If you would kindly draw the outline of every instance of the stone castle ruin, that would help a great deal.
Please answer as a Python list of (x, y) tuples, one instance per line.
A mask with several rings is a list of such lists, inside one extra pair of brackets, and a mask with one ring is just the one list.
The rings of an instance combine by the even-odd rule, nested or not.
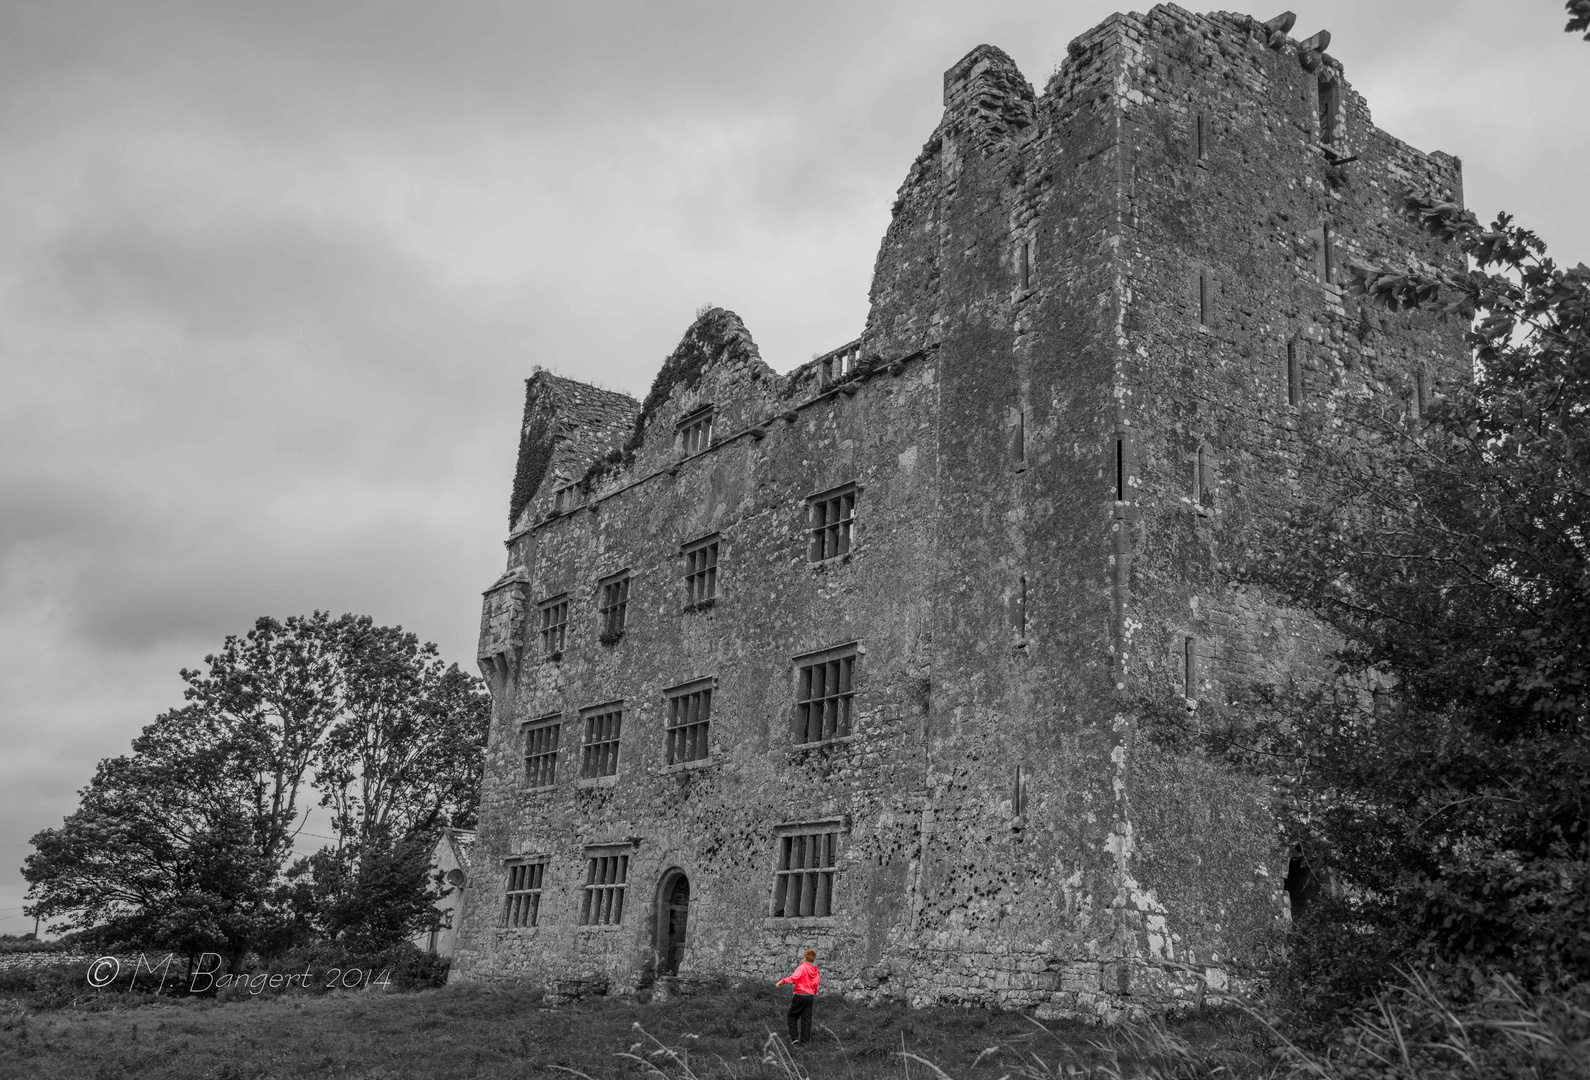
[(999, 49), (980, 45), (944, 75), (944, 117), (905, 176), (876, 263), (862, 336), (782, 376), (767, 366), (740, 318), (716, 307), (698, 315), (642, 402), (540, 371), (529, 379), (505, 575), (486, 592), (479, 653), (495, 700), (479, 833), (453, 973), (457, 979), (531, 979), (563, 994), (717, 976), (770, 980), (808, 945), (819, 951), (826, 986), (864, 997), (1038, 1008), (1040, 1015), (1105, 1015), (1220, 990), (1286, 923), (1288, 858), (1263, 786), (1197, 754), (1174, 755), (1137, 736), (1139, 701), (1216, 701), (1227, 688), (1318, 671), (1331, 642), (1321, 625), (1229, 584), (1222, 538), (1279, 510), (1297, 477), (1299, 417), (1357, 394), (1392, 395), (1414, 407), (1439, 384), (1467, 377), (1459, 328), (1417, 313), (1386, 320), (1343, 292), (1342, 266), (1385, 259), (1456, 270), (1459, 261), (1393, 213), (1393, 196), (1416, 184), (1461, 202), (1460, 162), (1415, 150), (1376, 128), (1321, 34), (1295, 41), (1289, 14), (1270, 21), (1163, 6), (1110, 19), (1077, 39), (1040, 95)]

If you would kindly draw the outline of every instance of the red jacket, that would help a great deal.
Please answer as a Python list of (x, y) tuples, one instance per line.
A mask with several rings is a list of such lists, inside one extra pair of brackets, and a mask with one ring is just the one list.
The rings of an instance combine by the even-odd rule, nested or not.
[(779, 986), (788, 983), (792, 984), (793, 993), (805, 995), (816, 995), (821, 977), (815, 965), (808, 962), (802, 962), (791, 975), (779, 981)]

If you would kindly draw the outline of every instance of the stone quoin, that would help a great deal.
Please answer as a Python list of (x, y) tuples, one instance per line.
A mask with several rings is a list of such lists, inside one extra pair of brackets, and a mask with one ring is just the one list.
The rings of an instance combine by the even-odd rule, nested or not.
[(907, 173), (875, 263), (868, 320), (858, 340), (779, 376), (732, 311), (703, 310), (640, 402), (539, 370), (529, 379), (504, 576), (486, 592), (479, 655), (495, 699), (479, 825), (452, 977), (533, 980), (560, 994), (643, 989), (664, 980), (720, 976), (769, 982), (806, 946), (818, 950), (825, 988), (869, 998), (1036, 1008), (1041, 1016), (1111, 1016), (1201, 999), (1259, 960), (1288, 918), (1288, 855), (1264, 786), (1196, 753), (1173, 754), (1137, 736), (1141, 700), (1217, 700), (1228, 687), (1322, 674), (1332, 639), (1319, 623), (1232, 585), (1222, 570), (1224, 537), (1279, 510), (1296, 479), (1299, 413), (1368, 393), (1413, 401), (1469, 374), (1459, 325), (1416, 312), (1388, 318), (1361, 306), (1339, 283), (1348, 262), (1388, 260), (1456, 271), (1461, 262), (1395, 214), (1395, 195), (1414, 185), (1462, 202), (1459, 161), (1413, 149), (1376, 128), (1320, 33), (1297, 41), (1289, 15), (1269, 20), (1167, 6), (1110, 18), (1076, 40), (1040, 95), (1000, 49), (980, 45), (944, 74), (944, 117)]

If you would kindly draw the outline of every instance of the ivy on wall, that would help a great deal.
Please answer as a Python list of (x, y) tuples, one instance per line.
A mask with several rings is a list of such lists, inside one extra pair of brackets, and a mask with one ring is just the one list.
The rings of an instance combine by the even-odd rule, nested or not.
[(516, 469), (510, 501), (509, 530), (513, 530), (521, 513), (538, 489), (551, 462), (555, 442), (553, 412), (551, 408), (538, 408), (542, 403), (542, 396), (536, 392), (534, 377), (526, 380), (526, 397)]

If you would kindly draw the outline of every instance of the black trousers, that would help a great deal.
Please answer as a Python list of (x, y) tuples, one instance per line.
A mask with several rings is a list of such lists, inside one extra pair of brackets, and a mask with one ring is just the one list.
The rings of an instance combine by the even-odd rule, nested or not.
[(801, 994), (793, 994), (788, 1014), (788, 1028), (791, 1041), (807, 1042), (810, 1038), (815, 1000), (815, 995)]

